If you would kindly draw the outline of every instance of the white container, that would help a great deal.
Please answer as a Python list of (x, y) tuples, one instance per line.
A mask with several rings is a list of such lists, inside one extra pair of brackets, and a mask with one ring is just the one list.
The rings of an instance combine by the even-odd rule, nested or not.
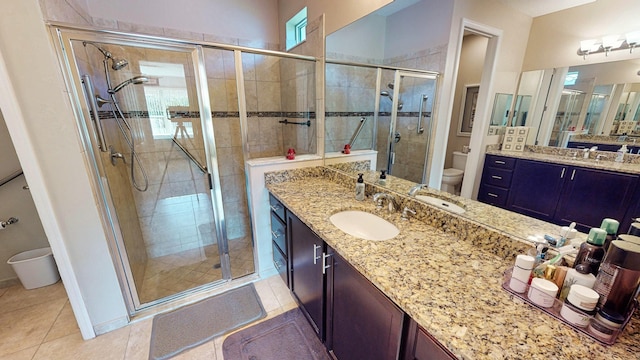
[(526, 255), (517, 255), (515, 265), (513, 268), (511, 279), (509, 283), (509, 287), (513, 290), (519, 293), (524, 293), (526, 289), (535, 260), (532, 256)]
[(31, 289), (42, 287), (56, 283), (60, 278), (50, 247), (21, 252), (10, 258), (7, 263), (12, 266), (24, 288), (28, 290)]
[(599, 298), (599, 294), (592, 289), (582, 285), (575, 284), (571, 286), (567, 299), (572, 305), (585, 311), (589, 312), (594, 310), (598, 302)]
[(552, 307), (555, 301), (555, 297), (559, 289), (556, 284), (548, 280), (540, 278), (533, 278), (529, 290), (528, 294), (528, 298), (535, 304), (544, 307)]
[(576, 307), (567, 301), (565, 301), (562, 306), (560, 313), (561, 316), (570, 323), (576, 326), (581, 327), (586, 327), (589, 323), (592, 318), (593, 317), (581, 311)]

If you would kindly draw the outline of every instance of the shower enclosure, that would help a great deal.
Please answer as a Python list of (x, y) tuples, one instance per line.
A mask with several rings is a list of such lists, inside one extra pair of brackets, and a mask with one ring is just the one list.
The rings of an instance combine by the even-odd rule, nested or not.
[[(435, 129), (432, 124), (438, 73), (414, 69), (405, 69), (388, 66), (343, 62), (336, 60), (327, 60), (326, 77), (325, 148), (327, 152), (338, 152), (349, 142), (352, 135), (360, 131), (356, 141), (351, 146), (352, 150), (372, 149), (377, 151), (377, 168), (387, 170), (389, 174), (419, 183), (427, 182), (429, 174), (428, 160), (431, 156), (431, 137)], [(365, 124), (359, 128), (362, 118)]]
[(52, 26), (51, 31), (58, 40), (57, 47), (75, 106), (77, 122), (103, 212), (103, 222), (110, 236), (110, 247), (123, 292), (131, 313), (198, 291), (212, 287), (255, 272), (254, 249), (246, 185), (244, 161), (251, 158), (281, 155), (291, 146), (299, 153), (316, 153), (315, 126), (288, 128), (285, 120), (316, 120), (313, 106), (315, 82), (315, 59), (225, 45), (189, 42)]

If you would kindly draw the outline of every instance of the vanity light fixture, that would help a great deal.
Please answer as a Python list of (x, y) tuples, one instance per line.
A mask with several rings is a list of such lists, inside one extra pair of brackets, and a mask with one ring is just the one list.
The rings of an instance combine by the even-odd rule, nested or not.
[(634, 48), (640, 44), (640, 30), (638, 31), (634, 31), (627, 33), (622, 37), (619, 35), (610, 35), (602, 37), (602, 39), (594, 39), (584, 40), (580, 42), (580, 47), (576, 53), (586, 59), (587, 55), (598, 53), (604, 53), (607, 57), (611, 51), (618, 50), (629, 49), (630, 53), (632, 53)]

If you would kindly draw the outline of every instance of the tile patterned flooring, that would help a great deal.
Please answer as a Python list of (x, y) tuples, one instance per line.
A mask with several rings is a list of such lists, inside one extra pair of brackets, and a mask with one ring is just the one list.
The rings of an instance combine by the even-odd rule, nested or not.
[[(152, 323), (152, 318), (132, 322), (127, 326), (86, 341), (82, 339), (62, 284), (59, 282), (53, 285), (27, 291), (21, 285), (0, 289), (0, 360), (46, 360), (91, 359), (147, 360), (148, 356)], [(276, 275), (254, 283), (263, 305), (268, 314), (262, 321), (287, 311), (297, 306), (288, 289), (279, 276)], [(224, 335), (172, 358), (176, 360), (196, 359), (223, 360), (222, 344), (227, 335)]]
[[(219, 266), (220, 260), (217, 243), (198, 249), (188, 250), (175, 254), (149, 259), (146, 266), (145, 274), (139, 294), (141, 303), (145, 303), (222, 279), (222, 273)], [(254, 272), (254, 265), (253, 248), (250, 237), (238, 238), (240, 239), (229, 240), (229, 253), (232, 277), (237, 278)]]

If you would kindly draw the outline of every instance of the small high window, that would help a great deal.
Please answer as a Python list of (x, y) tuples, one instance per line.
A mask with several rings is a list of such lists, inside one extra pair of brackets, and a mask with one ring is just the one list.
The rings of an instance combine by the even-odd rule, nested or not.
[(306, 39), (307, 13), (307, 8), (305, 7), (290, 19), (286, 24), (286, 50), (290, 50), (292, 48), (305, 41)]

